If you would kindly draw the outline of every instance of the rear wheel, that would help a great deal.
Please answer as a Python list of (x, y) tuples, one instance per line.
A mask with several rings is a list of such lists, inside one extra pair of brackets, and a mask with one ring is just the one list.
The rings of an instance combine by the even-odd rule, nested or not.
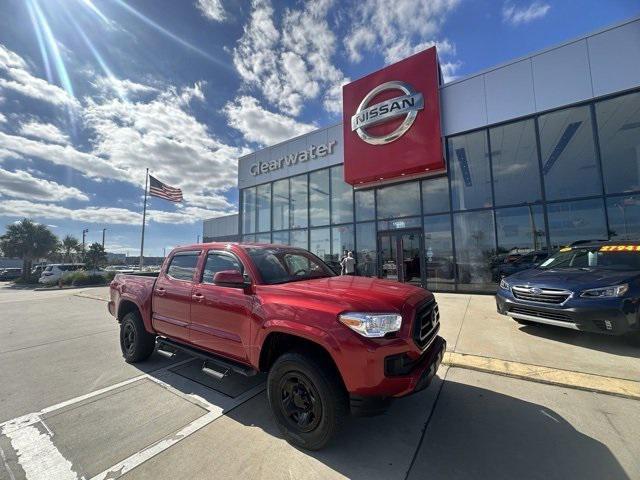
[(269, 373), (267, 384), (268, 399), (279, 429), (286, 440), (295, 446), (311, 450), (317, 450), (323, 448), (335, 433), (347, 411), (347, 396), (341, 383), (331, 366), (327, 365), (322, 360), (297, 353), (286, 353), (277, 359)]
[(145, 360), (150, 356), (154, 349), (155, 345), (155, 336), (146, 331), (142, 320), (137, 312), (129, 312), (122, 320), (120, 326), (120, 343), (123, 356), (128, 363), (133, 363)]

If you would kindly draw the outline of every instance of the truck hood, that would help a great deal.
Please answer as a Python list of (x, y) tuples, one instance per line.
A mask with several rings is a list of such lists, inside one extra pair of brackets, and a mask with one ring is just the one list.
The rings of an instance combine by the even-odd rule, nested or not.
[(573, 268), (551, 269), (546, 270), (536, 268), (522, 271), (510, 276), (505, 279), (511, 286), (518, 285), (553, 288), (576, 290), (609, 286), (632, 281), (640, 276), (640, 272), (636, 271), (624, 271), (600, 269), (585, 269)]
[(432, 298), (432, 294), (426, 290), (415, 286), (381, 279), (355, 276), (336, 276), (331, 277), (293, 282), (275, 285), (281, 293), (288, 293), (296, 296), (301, 295), (308, 300), (316, 299), (340, 305), (343, 309), (386, 312), (395, 311), (401, 311), (406, 304), (413, 306), (425, 299)]

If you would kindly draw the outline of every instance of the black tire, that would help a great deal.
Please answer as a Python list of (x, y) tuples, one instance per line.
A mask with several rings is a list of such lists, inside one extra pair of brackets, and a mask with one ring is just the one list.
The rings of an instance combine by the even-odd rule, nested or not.
[(279, 429), (285, 439), (292, 445), (310, 450), (319, 450), (325, 446), (337, 431), (348, 410), (347, 394), (333, 367), (320, 359), (296, 352), (282, 354), (275, 362), (268, 375), (267, 386), (268, 399)]
[(123, 356), (126, 362), (131, 363), (139, 362), (147, 359), (153, 352), (155, 345), (155, 336), (146, 331), (142, 320), (137, 312), (129, 312), (122, 320), (120, 326), (120, 344)]

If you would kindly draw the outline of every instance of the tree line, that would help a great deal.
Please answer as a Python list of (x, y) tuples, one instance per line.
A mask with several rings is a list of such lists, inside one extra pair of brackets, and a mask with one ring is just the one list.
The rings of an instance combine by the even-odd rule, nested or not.
[(29, 281), (33, 262), (45, 259), (52, 263), (58, 263), (83, 262), (89, 270), (104, 266), (107, 262), (106, 253), (103, 246), (97, 242), (92, 243), (85, 249), (80, 241), (71, 235), (67, 235), (61, 240), (46, 226), (25, 218), (18, 222), (7, 225), (5, 233), (0, 238), (0, 252), (6, 257), (22, 259), (22, 281)]

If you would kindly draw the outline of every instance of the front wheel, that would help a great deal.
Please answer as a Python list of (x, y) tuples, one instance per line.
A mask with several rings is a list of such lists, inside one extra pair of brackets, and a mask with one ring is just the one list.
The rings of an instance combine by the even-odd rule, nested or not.
[(331, 367), (318, 359), (297, 353), (286, 353), (277, 359), (269, 373), (267, 383), (268, 399), (279, 429), (286, 440), (293, 445), (310, 450), (318, 450), (324, 447), (334, 435), (347, 411), (347, 398), (343, 386)]
[(133, 363), (145, 360), (152, 354), (155, 346), (155, 336), (146, 331), (142, 320), (137, 312), (129, 312), (122, 320), (120, 326), (120, 344), (123, 356), (128, 363)]

